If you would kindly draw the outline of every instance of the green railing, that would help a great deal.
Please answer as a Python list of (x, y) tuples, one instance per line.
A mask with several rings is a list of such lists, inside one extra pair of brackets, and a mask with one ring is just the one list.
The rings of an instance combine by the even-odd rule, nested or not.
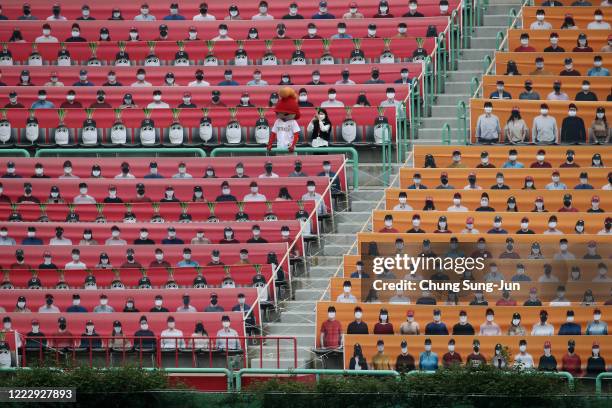
[(605, 379), (611, 379), (612, 377), (612, 372), (604, 372), (599, 374), (596, 378), (595, 383), (595, 392), (597, 396), (601, 396), (602, 392), (602, 381)]
[(441, 130), (441, 139), (443, 144), (450, 145), (451, 143), (451, 129), (449, 124), (448, 123), (444, 123)]
[(397, 154), (397, 162), (402, 164), (405, 159), (407, 151), (411, 150), (411, 145), (412, 145), (409, 133), (409, 123), (407, 115), (407, 110), (408, 108), (405, 102), (401, 102), (403, 103), (396, 109), (396, 132)]
[(465, 102), (459, 101), (457, 105), (457, 140), (459, 141), (463, 140), (464, 144), (469, 144), (468, 130), (467, 121), (467, 108)]
[(505, 36), (504, 32), (500, 31), (496, 33), (496, 44), (495, 49), (498, 50), (499, 50), (503, 42), (504, 42)]
[(459, 51), (460, 42), (460, 38), (461, 32), (459, 26), (457, 9), (452, 11), (450, 20), (449, 45), (450, 54), (449, 55), (449, 70), (457, 70), (457, 62)]
[[(385, 185), (388, 186), (392, 167), (392, 131), (391, 126), (388, 125), (383, 128), (382, 139), (382, 166), (383, 180)], [(398, 139), (398, 148), (401, 143)]]
[(0, 149), (0, 157), (31, 157), (29, 152), (27, 150), (21, 149)]
[(436, 40), (436, 81), (436, 92), (440, 93), (444, 92), (445, 81), (447, 76), (447, 64), (448, 54), (446, 46), (446, 38), (445, 33), (440, 33)]
[(485, 55), (485, 56), (483, 59), (483, 73), (486, 73), (488, 69), (492, 62), (492, 57), (489, 55)]
[(423, 116), (430, 117), (431, 115), (431, 107), (433, 104), (434, 80), (433, 63), (431, 57), (428, 56), (425, 60), (424, 65), (424, 74), (423, 78), (424, 82), (423, 112)]
[(471, 78), (470, 85), (470, 95), (472, 95), (472, 97), (476, 97), (476, 92), (480, 87), (480, 82), (479, 77), (475, 76)]
[(512, 8), (511, 8), (508, 15), (508, 19), (507, 26), (510, 27), (512, 26), (517, 16), (517, 12), (516, 9)]
[[(351, 165), (353, 170), (353, 188), (357, 189), (359, 185), (359, 153), (355, 148), (351, 147), (295, 147), (295, 153), (309, 153), (350, 154), (350, 158), (347, 158), (347, 165)], [(223, 154), (236, 154), (262, 153), (267, 154), (268, 152), (265, 147), (220, 147), (212, 150), (209, 157), (217, 157)], [(283, 149), (273, 148), (271, 152), (284, 154), (288, 153), (287, 149)]]
[(67, 148), (65, 149), (41, 149), (36, 152), (35, 157), (65, 157), (69, 156), (90, 157), (170, 157), (187, 156), (206, 157), (206, 152), (198, 148), (108, 148), (101, 148), (83, 149)]
[(484, 22), (484, 16), (489, 5), (489, 0), (475, 0), (476, 14), (477, 15), (475, 24), (481, 26)]
[(463, 48), (466, 49), (470, 47), (470, 40), (472, 35), (474, 31), (474, 9), (473, 5), (472, 0), (464, 0), (462, 4), (462, 28), (463, 26), (462, 40)]
[(314, 375), (317, 382), (319, 382), (321, 375), (337, 375), (360, 376), (396, 377), (399, 378), (400, 374), (399, 372), (392, 370), (350, 370), (328, 369), (263, 369), (245, 368), (234, 373), (235, 383), (235, 391), (240, 392), (242, 388), (242, 376), (247, 375)]

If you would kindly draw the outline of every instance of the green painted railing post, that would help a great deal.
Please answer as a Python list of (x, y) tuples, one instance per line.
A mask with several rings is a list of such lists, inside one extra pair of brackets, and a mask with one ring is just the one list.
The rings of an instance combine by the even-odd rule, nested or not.
[(496, 33), (496, 44), (495, 49), (498, 50), (499, 50), (501, 45), (504, 40), (505, 36), (504, 32), (500, 31)]
[(462, 4), (462, 13), (463, 35), (463, 48), (466, 49), (470, 47), (470, 40), (472, 35), (474, 31), (474, 8), (471, 0), (464, 0)]
[(36, 152), (35, 157), (63, 157), (68, 156), (91, 157), (103, 157), (107, 156), (120, 157), (137, 157), (148, 156), (157, 157), (161, 155), (170, 157), (177, 156), (185, 156), (190, 155), (200, 157), (206, 157), (206, 153), (203, 149), (195, 148), (90, 148), (83, 148), (79, 149), (75, 148), (61, 148), (59, 149), (41, 149)]
[(317, 382), (322, 375), (349, 376), (366, 376), (391, 377), (400, 378), (400, 373), (393, 370), (351, 370), (329, 369), (273, 369), (245, 368), (234, 372), (235, 384), (235, 391), (239, 393), (242, 389), (242, 377), (245, 375), (286, 375), (290, 376), (299, 375), (314, 375)]
[(468, 144), (468, 140), (467, 117), (467, 110), (465, 102), (459, 101), (457, 105), (457, 132), (458, 132), (457, 136), (457, 140), (459, 141), (463, 140), (464, 144)]
[(23, 149), (0, 149), (0, 157), (31, 157), (30, 154), (27, 150)]
[(511, 8), (508, 15), (508, 21), (507, 26), (510, 27), (511, 27), (514, 21), (514, 20), (517, 16), (517, 11), (513, 8)]
[(406, 111), (407, 107), (406, 102), (402, 102), (396, 109), (396, 126), (397, 132), (395, 137), (397, 146), (397, 162), (402, 163), (405, 159), (405, 158), (409, 136), (408, 137), (407, 118), (407, 113)]
[(423, 112), (424, 116), (429, 117), (431, 116), (431, 107), (433, 103), (434, 84), (434, 80), (433, 63), (429, 55), (425, 60), (424, 86), (423, 107)]
[(487, 73), (486, 72), (488, 68), (491, 64), (492, 63), (492, 59), (490, 55), (485, 55), (485, 57), (483, 59), (483, 73)]
[(480, 84), (479, 79), (477, 76), (473, 76), (470, 82), (470, 97), (479, 97), (476, 95), (475, 94), (478, 89)]
[[(359, 153), (355, 148), (346, 146), (348, 147), (295, 147), (295, 153), (319, 153), (342, 154), (348, 154), (351, 156), (346, 161), (347, 165), (352, 166), (353, 172), (353, 188), (357, 189), (359, 185)], [(265, 147), (219, 147), (212, 150), (209, 157), (217, 157), (222, 154), (238, 154), (261, 153), (265, 154), (269, 153)], [(271, 152), (276, 153), (288, 153), (287, 149), (283, 149), (273, 148)]]
[(449, 41), (450, 47), (450, 53), (449, 70), (456, 70), (459, 51), (461, 31), (459, 26), (457, 10), (453, 10), (450, 20), (450, 37)]
[[(392, 163), (391, 154), (392, 156), (391, 147), (392, 146), (391, 139), (391, 127), (387, 125), (384, 127), (382, 137), (383, 135), (382, 150), (382, 160), (383, 180), (385, 185), (388, 186), (389, 185), (389, 181)], [(400, 143), (398, 140), (398, 145)]]
[(441, 140), (442, 144), (450, 145), (451, 143), (451, 129), (449, 124), (448, 123), (444, 123), (441, 130)]
[(604, 379), (608, 379), (612, 378), (612, 372), (602, 372), (596, 377), (595, 386), (595, 393), (597, 396), (601, 396), (602, 392), (602, 380)]
[(436, 40), (438, 44), (436, 57), (437, 59), (436, 92), (439, 93), (443, 93), (444, 91), (445, 80), (447, 75), (447, 70), (448, 54), (446, 46), (446, 38), (444, 33), (440, 33)]
[(406, 121), (409, 123), (410, 140), (414, 140), (416, 135), (415, 134), (418, 127), (419, 122), (417, 117), (418, 113), (417, 112), (418, 108), (419, 90), (418, 80), (414, 80), (411, 84), (411, 88), (409, 108), (409, 120)]

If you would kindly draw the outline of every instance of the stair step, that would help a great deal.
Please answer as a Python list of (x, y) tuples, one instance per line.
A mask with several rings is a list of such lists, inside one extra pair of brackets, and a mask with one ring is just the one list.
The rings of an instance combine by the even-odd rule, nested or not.
[[(344, 214), (353, 214), (357, 213), (368, 212), (373, 208), (374, 208), (378, 201), (379, 200), (360, 200), (358, 201), (352, 201), (351, 204), (351, 212), (346, 213), (340, 213), (337, 215)], [(342, 221), (337, 221), (340, 222)]]
[(314, 322), (316, 318), (314, 311), (309, 312), (301, 311), (295, 311), (291, 310), (289, 311), (285, 311), (281, 314), (281, 318), (280, 322), (287, 323), (301, 323), (306, 324)]
[(495, 48), (496, 44), (496, 40), (495, 33), (494, 32), (493, 36), (481, 37), (473, 37), (471, 40), (471, 46), (474, 48), (488, 48), (492, 49)]
[[(475, 28), (475, 38), (488, 37), (495, 37), (499, 31), (506, 33), (507, 28), (504, 24), (504, 26), (492, 26), (489, 25), (485, 26), (479, 26)], [(470, 48), (474, 48), (476, 47), (472, 47)]]
[(356, 220), (362, 223), (366, 221), (369, 216), (371, 215), (371, 211), (374, 207), (378, 200), (376, 202), (372, 202), (369, 206), (362, 206), (366, 209), (357, 212), (353, 201), (352, 206), (354, 211), (348, 212), (344, 212), (338, 213), (334, 215), (337, 224), (341, 224), (346, 222), (350, 223), (354, 223)]
[(423, 121), (422, 125), (419, 129), (419, 133), (422, 130), (430, 128), (440, 128), (441, 124), (448, 123), (453, 127), (456, 122), (456, 116), (452, 117), (435, 117), (427, 118), (423, 118), (422, 123)]
[(325, 245), (345, 245), (347, 250), (354, 242), (356, 237), (354, 233), (338, 233), (334, 234), (327, 234), (322, 236), (322, 239)]
[(480, 77), (482, 74), (482, 69), (476, 69), (472, 70), (468, 70), (454, 71), (450, 72), (448, 77), (449, 81), (461, 81), (469, 83), (473, 77)]
[(300, 279), (294, 279), (293, 283), (293, 287), (297, 289), (314, 289), (323, 290), (328, 287), (330, 277), (333, 276), (333, 272), (325, 276), (311, 277)]
[(377, 201), (384, 196), (384, 189), (380, 189), (372, 190), (362, 189), (356, 190), (358, 191), (353, 191), (350, 195), (352, 200), (366, 200)]
[[(460, 100), (466, 103), (469, 99), (469, 95), (467, 93), (469, 93), (469, 86), (464, 88), (466, 93), (463, 94), (441, 94), (437, 96), (437, 105), (444, 105), (457, 104)], [(436, 117), (436, 119), (442, 121), (446, 118), (440, 118)]]
[(502, 27), (508, 23), (508, 19), (509, 9), (507, 9), (507, 13), (497, 14), (488, 14), (484, 16), (484, 24), (488, 26), (497, 26)]
[[(346, 222), (339, 224), (336, 225), (336, 229), (338, 233), (351, 233), (353, 237), (354, 237), (356, 233), (360, 232), (363, 228), (363, 222), (357, 222), (353, 223)], [(366, 230), (368, 229), (367, 227)]]
[(463, 50), (460, 57), (459, 63), (461, 65), (463, 60), (477, 60), (482, 61), (485, 55), (493, 55), (494, 50), (489, 48), (487, 49), (477, 49), (471, 48), (473, 49), (469, 49)]
[(275, 336), (292, 336), (295, 334), (315, 334), (315, 327), (314, 323), (310, 324), (302, 323), (273, 322), (266, 325), (266, 331), (268, 335)]
[[(503, 15), (501, 14), (509, 15), (510, 9), (513, 8), (518, 12), (519, 9), (520, 11), (520, 4), (516, 3), (500, 4), (494, 3), (496, 4), (490, 4), (487, 10), (487, 14), (498, 15)], [(503, 24), (507, 23), (507, 21)]]
[(314, 301), (318, 300), (321, 296), (322, 295), (322, 291), (321, 290), (311, 289), (297, 289), (295, 292), (295, 299), (298, 300), (310, 300)]
[[(326, 245), (325, 246), (323, 250), (326, 255), (336, 255), (338, 256), (346, 254), (349, 248), (345, 245), (328, 245), (330, 244)], [(353, 247), (351, 254), (356, 254), (357, 252), (357, 248)]]
[(312, 266), (336, 266), (340, 265), (343, 259), (342, 254), (333, 255), (320, 254), (322, 255), (317, 255), (311, 258)]

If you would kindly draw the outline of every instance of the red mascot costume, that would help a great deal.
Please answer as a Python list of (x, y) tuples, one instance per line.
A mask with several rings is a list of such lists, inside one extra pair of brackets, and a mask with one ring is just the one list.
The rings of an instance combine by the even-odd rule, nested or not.
[(293, 152), (296, 144), (299, 138), (300, 127), (296, 120), (300, 118), (300, 111), (296, 91), (289, 87), (284, 87), (279, 90), (279, 95), (280, 99), (274, 109), (277, 118), (271, 130), (269, 142), (267, 146), (269, 152), (276, 141), (277, 148), (282, 149), (288, 149), (289, 152)]

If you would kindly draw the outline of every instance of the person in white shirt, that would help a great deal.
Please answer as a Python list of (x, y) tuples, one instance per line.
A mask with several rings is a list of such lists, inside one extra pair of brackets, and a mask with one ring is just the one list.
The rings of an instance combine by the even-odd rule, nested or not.
[(70, 239), (63, 236), (64, 230), (62, 227), (57, 227), (55, 231), (55, 237), (51, 238), (49, 242), (49, 245), (72, 245), (72, 241)]
[(548, 323), (547, 324), (548, 317), (548, 313), (545, 309), (540, 312), (540, 322), (536, 323), (533, 327), (531, 333), (532, 336), (554, 336), (554, 326)]
[(153, 102), (149, 103), (146, 108), (153, 109), (169, 109), (169, 104), (166, 103), (162, 101), (162, 94), (160, 90), (155, 90), (153, 93)]
[(146, 76), (146, 72), (143, 68), (139, 68), (137, 72), (136, 77), (137, 81), (132, 83), (131, 86), (134, 87), (149, 87), (153, 85), (145, 80)]
[(519, 353), (515, 356), (514, 360), (514, 366), (523, 369), (534, 369), (534, 363), (533, 358), (527, 351), (527, 341), (522, 338), (519, 342)]
[(210, 86), (210, 83), (204, 80), (204, 75), (203, 70), (199, 69), (195, 72), (195, 76), (196, 80), (189, 82), (188, 86), (192, 87), (201, 86)]
[(401, 105), (401, 101), (395, 99), (395, 89), (392, 87), (390, 87), (386, 89), (386, 95), (387, 99), (383, 100), (380, 104), (380, 107), (398, 107)]
[(184, 162), (180, 162), (178, 168), (178, 173), (175, 174), (171, 177), (177, 179), (175, 178), (189, 179), (193, 178), (191, 174), (187, 173), (186, 169), (186, 165)]
[[(182, 337), (183, 337), (183, 332), (176, 328), (176, 324), (175, 320), (173, 316), (169, 316), (167, 319), (167, 329), (162, 331), (160, 337), (161, 348), (168, 350), (181, 349), (185, 348), (185, 341)], [(179, 339), (176, 338), (180, 337)]]
[(563, 234), (563, 232), (556, 228), (557, 226), (557, 221), (558, 223), (557, 217), (553, 215), (554, 216), (549, 217), (548, 224), (548, 228), (542, 233), (547, 234)]
[(253, 73), (253, 79), (251, 80), (246, 84), (249, 86), (267, 86), (268, 82), (262, 79), (262, 74), (260, 70), (256, 69)]
[(105, 245), (127, 245), (126, 241), (120, 238), (120, 232), (121, 232), (118, 226), (117, 225), (113, 225), (111, 229), (111, 237), (109, 238), (105, 241)]
[(219, 35), (212, 38), (212, 41), (233, 41), (233, 39), (232, 38), (228, 36), (228, 26), (225, 24), (220, 24), (218, 27), (218, 31)]
[(399, 203), (394, 206), (393, 209), (395, 211), (411, 211), (414, 209), (408, 204), (407, 203), (407, 193), (405, 192), (400, 192), (398, 196), (398, 199)]
[(322, 200), (322, 196), (316, 192), (316, 185), (314, 181), (310, 180), (307, 183), (307, 192), (302, 197), (302, 201), (314, 201), (316, 202), (320, 200), (320, 204), (317, 210), (317, 215), (323, 215), (327, 214), (327, 211), (324, 200)]
[(266, 196), (258, 192), (258, 186), (256, 182), (254, 181), (253, 180), (250, 184), (250, 193), (246, 194), (243, 199), (244, 202), (263, 202), (267, 201), (267, 200)]
[(610, 30), (611, 26), (608, 22), (604, 21), (603, 22), (604, 17), (602, 12), (600, 9), (596, 9), (594, 13), (594, 21), (591, 22), (587, 25), (587, 29), (591, 30), (595, 29), (600, 30)]
[(321, 105), (322, 108), (335, 107), (344, 107), (344, 103), (336, 99), (336, 91), (333, 87), (328, 90), (328, 99), (322, 102)]
[(35, 43), (57, 43), (59, 42), (57, 38), (51, 35), (51, 26), (47, 23), (45, 23), (42, 28), (42, 35), (38, 37), (35, 39)]
[(461, 194), (459, 193), (455, 193), (453, 197), (453, 205), (449, 207), (448, 207), (447, 211), (452, 212), (467, 212), (468, 210), (466, 207), (461, 205)]
[(80, 183), (79, 186), (79, 192), (80, 194), (76, 196), (73, 200), (74, 205), (75, 204), (95, 204), (96, 200), (91, 196), (87, 194), (88, 190), (87, 184), (85, 183)]
[(268, 14), (268, 3), (265, 1), (260, 1), (258, 11), (259, 9), (259, 13), (251, 17), (252, 20), (273, 20), (274, 18), (272, 15)]
[(240, 349), (240, 342), (238, 338), (237, 340), (238, 335), (237, 331), (230, 327), (230, 320), (229, 316), (225, 315), (222, 318), (222, 324), (223, 328), (218, 331), (216, 335), (217, 338), (216, 343), (216, 348), (223, 350), (229, 349), (230, 350), (236, 350)]
[(71, 270), (83, 270), (87, 268), (85, 263), (83, 263), (80, 259), (80, 250), (76, 248), (72, 250), (72, 260), (65, 265), (64, 269)]
[(53, 295), (49, 294), (45, 294), (45, 305), (41, 306), (38, 310), (39, 313), (60, 313), (60, 309), (52, 303), (55, 301)]
[(352, 286), (350, 281), (346, 280), (343, 285), (343, 293), (337, 296), (336, 302), (343, 303), (357, 303), (357, 299), (356, 298), (351, 292)]
[(204, 2), (199, 4), (199, 13), (193, 16), (192, 20), (195, 21), (209, 21), (216, 20), (215, 16), (211, 14), (208, 13), (208, 7), (207, 3)]
[(140, 14), (136, 15), (134, 18), (135, 21), (155, 21), (156, 19), (155, 15), (150, 14), (150, 10), (148, 4), (145, 3), (141, 5), (140, 10)]
[(95, 306), (93, 310), (94, 313), (113, 313), (116, 311), (115, 310), (112, 306), (108, 305), (108, 299), (107, 295), (103, 294), (101, 294), (99, 300), (99, 305)]
[(545, 13), (544, 9), (538, 9), (536, 12), (536, 21), (531, 24), (530, 27), (531, 30), (548, 30), (552, 29), (552, 25), (548, 22), (545, 21)]

